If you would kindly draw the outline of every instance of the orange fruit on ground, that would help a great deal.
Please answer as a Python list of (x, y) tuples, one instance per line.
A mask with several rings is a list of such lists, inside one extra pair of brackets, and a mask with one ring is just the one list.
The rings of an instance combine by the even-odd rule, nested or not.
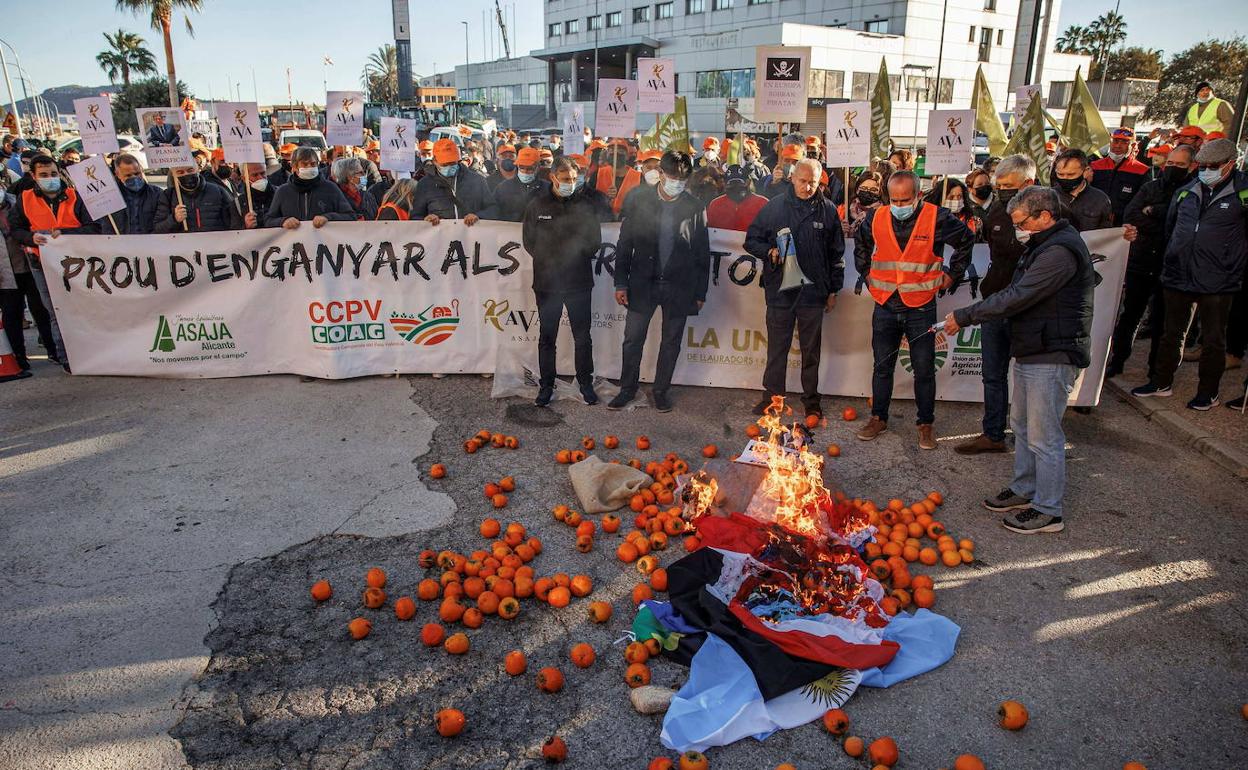
[(442, 737), (453, 737), (459, 734), (463, 729), (466, 723), (465, 715), (460, 710), (447, 708), (439, 710), (435, 716), (435, 723), (437, 731)]
[(542, 748), (542, 754), (546, 761), (552, 763), (561, 763), (567, 759), (567, 747), (565, 742), (557, 736), (553, 736), (546, 740)]
[(508, 497), (505, 495), (500, 493), (492, 496), (491, 501), (492, 504), (495, 509), (500, 509), (505, 507), (508, 502)]
[(441, 591), (441, 587), (437, 581), (430, 579), (424, 579), (417, 585), (417, 597), (424, 601), (431, 601), (437, 598)]
[(941, 556), (942, 562), (946, 567), (956, 567), (962, 564), (962, 558), (957, 550), (947, 550), (942, 552)]
[(501, 525), (499, 521), (492, 518), (487, 518), (481, 522), (479, 530), (481, 536), (490, 539), (498, 537), (501, 530)]
[(748, 438), (758, 438), (761, 434), (761, 430), (757, 424), (751, 424), (746, 426), (745, 432)]
[(489, 499), (502, 492), (502, 490), (497, 483), (490, 482), (484, 485), (484, 496)]
[(570, 652), (570, 659), (578, 668), (588, 668), (595, 662), (596, 656), (592, 646), (587, 643), (579, 643), (572, 648)]
[(524, 653), (518, 650), (514, 650), (506, 655), (504, 661), (504, 667), (507, 674), (511, 676), (517, 676), (523, 674), (527, 669), (527, 659)]
[(481, 443), (475, 439), (471, 439), (464, 442), (463, 447), (465, 452), (469, 454), (475, 453), (481, 448)]
[(651, 588), (655, 591), (663, 592), (667, 590), (668, 586), (668, 575), (665, 569), (661, 568), (656, 568), (650, 575), (649, 583)]
[(1244, 719), (1248, 719), (1248, 703), (1241, 705), (1241, 715)]
[(851, 407), (846, 407), (842, 413), (842, 419), (848, 422), (853, 421), (857, 419), (857, 413), (855, 409)]
[(855, 736), (851, 736), (844, 739), (843, 748), (848, 755), (855, 758), (862, 757), (865, 752), (865, 745), (862, 738)]
[(643, 642), (635, 641), (628, 644), (625, 649), (624, 654), (626, 662), (630, 664), (646, 662), (649, 658), (650, 654), (648, 649)]
[(386, 598), (385, 593), (380, 588), (370, 587), (363, 592), (363, 602), (365, 606), (371, 609), (379, 608), (384, 605)]
[(963, 754), (958, 756), (954, 763), (953, 770), (986, 770), (984, 763), (977, 756), (970, 754)]
[(702, 455), (706, 458), (712, 458), (716, 457), (718, 453), (718, 447), (714, 444), (707, 444), (702, 449)]
[(640, 555), (636, 546), (631, 542), (626, 541), (618, 546), (616, 554), (618, 559), (625, 563), (631, 563), (637, 560)]
[(940, 506), (943, 502), (943, 497), (941, 493), (937, 491), (931, 491), (927, 497), (927, 499), (931, 500), (935, 505)]
[(918, 575), (913, 577), (911, 587), (914, 591), (920, 588), (934, 589), (934, 583), (930, 575)]
[(403, 596), (396, 601), (394, 608), (397, 619), (401, 621), (407, 621), (412, 619), (416, 612), (416, 606), (414, 601), (408, 596)]
[(503, 477), (498, 483), (498, 486), (505, 492), (511, 492), (515, 490), (516, 486), (516, 482), (514, 477), (510, 475)]
[(963, 550), (974, 551), (975, 546), (973, 540), (967, 538), (963, 538), (957, 542), (959, 550)]
[(930, 588), (915, 588), (912, 597), (915, 605), (920, 608), (929, 608), (933, 606), (935, 602), (935, 596), (934, 591)]
[(460, 631), (446, 638), (443, 645), (448, 653), (458, 655), (468, 652), (470, 645), (468, 636)]
[(434, 479), (443, 479), (447, 474), (447, 469), (445, 465), (437, 462), (430, 467), (430, 476)]
[(971, 564), (974, 560), (974, 555), (972, 551), (964, 549), (959, 549), (957, 552), (963, 564)]
[(906, 562), (914, 562), (918, 560), (920, 556), (920, 550), (916, 547), (911, 545), (907, 545), (903, 547), (901, 555)]
[(483, 613), (488, 615), (497, 613), (500, 601), (500, 597), (494, 591), (484, 591), (477, 597), (476, 602), (477, 608)]
[(894, 740), (891, 737), (885, 736), (877, 739), (870, 744), (868, 748), (869, 759), (873, 764), (884, 765), (891, 768), (898, 761), (898, 749)]
[(664, 757), (656, 757), (651, 760), (647, 767), (647, 770), (674, 770), (675, 764), (670, 758)]
[(553, 607), (560, 608), (565, 607), (570, 603), (571, 595), (569, 588), (562, 586), (556, 586), (549, 591), (547, 598), (548, 603)]
[(558, 692), (562, 689), (564, 681), (563, 675), (559, 669), (552, 667), (547, 667), (540, 670), (536, 677), (536, 683), (539, 690), (550, 693)]
[(776, 766), (775, 770), (796, 770), (796, 768), (793, 764), (789, 763), (782, 763)]
[(473, 629), (480, 628), (484, 622), (484, 614), (477, 607), (469, 607), (463, 614), (461, 621), (465, 627)]
[(894, 569), (892, 574), (893, 580), (893, 585), (894, 589), (907, 589), (911, 587), (912, 583), (912, 577), (907, 569)]
[(658, 557), (648, 553), (646, 556), (639, 558), (635, 564), (638, 571), (643, 575), (647, 576), (655, 570), (658, 566)]
[(820, 417), (818, 414), (813, 413), (806, 415), (804, 422), (807, 428), (813, 429), (819, 425)]
[(893, 498), (888, 501), (887, 508), (894, 511), (901, 511), (905, 506), (903, 501), (897, 498)]
[(619, 444), (619, 440), (617, 436), (609, 435), (604, 438), (604, 446), (609, 449), (613, 449), (618, 448)]
[(497, 615), (504, 620), (511, 620), (518, 616), (520, 609), (520, 605), (517, 599), (511, 596), (503, 598), (499, 603), (497, 610)]
[(373, 567), (366, 574), (366, 586), (380, 589), (385, 587), (387, 577), (385, 572), (379, 568)]
[(466, 607), (455, 599), (449, 598), (445, 598), (439, 608), (439, 619), (448, 623), (460, 621), (466, 612)]
[(635, 445), (637, 449), (642, 451), (650, 449), (650, 440), (645, 436), (639, 436), (636, 440)]
[(849, 729), (849, 716), (841, 709), (837, 708), (826, 711), (822, 719), (825, 729), (830, 733), (837, 736), (843, 735)]
[(310, 590), (311, 596), (315, 601), (320, 602), (327, 600), (332, 597), (332, 588), (328, 580), (320, 580), (313, 584)]
[(1147, 770), (1146, 766), (1139, 762), (1131, 761), (1124, 764), (1123, 770)]
[(833, 457), (839, 457), (841, 453), (839, 446), (835, 444), (832, 444), (828, 446), (826, 451), (828, 456)]
[(572, 594), (578, 598), (582, 598), (592, 593), (593, 585), (591, 578), (583, 573), (572, 577), (568, 587)]
[(700, 752), (694, 751), (688, 751), (681, 754), (679, 760), (679, 770), (708, 770), (709, 764), (707, 757)]
[(588, 611), (588, 615), (591, 620), (596, 623), (605, 623), (611, 618), (613, 610), (611, 603), (601, 601), (595, 601), (590, 604)]
[(358, 640), (365, 638), (371, 632), (372, 626), (372, 622), (364, 618), (356, 618), (348, 623), (348, 629), (350, 634), (353, 639)]
[(940, 559), (939, 553), (937, 550), (930, 547), (926, 547), (919, 550), (919, 562), (928, 566), (934, 566)]
[(649, 684), (651, 677), (651, 673), (649, 667), (644, 663), (635, 663), (629, 665), (625, 673), (625, 681), (630, 688), (635, 688)]
[(899, 602), (894, 598), (890, 596), (881, 599), (878, 604), (881, 610), (889, 616), (895, 616), (901, 609)]
[(604, 532), (609, 533), (614, 533), (618, 531), (622, 522), (619, 517), (613, 514), (607, 514), (602, 518), (601, 523)]
[(632, 591), (632, 599), (635, 606), (639, 605), (642, 601), (646, 600), (653, 599), (653, 592), (649, 585), (643, 584), (637, 584)]
[(1027, 724), (1029, 717), (1028, 709), (1021, 703), (1010, 699), (1001, 703), (998, 709), (999, 725), (1005, 729), (1014, 730), (1020, 730)]

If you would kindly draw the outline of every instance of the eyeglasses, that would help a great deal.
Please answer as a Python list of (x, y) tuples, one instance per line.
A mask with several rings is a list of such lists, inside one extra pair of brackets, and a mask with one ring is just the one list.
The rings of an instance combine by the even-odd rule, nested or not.
[(1011, 216), (1011, 220), (1013, 224), (1016, 228), (1020, 227), (1026, 222), (1036, 216), (1036, 214), (1029, 214), (1022, 219), (1015, 222)]
[(1198, 163), (1197, 168), (1201, 170), (1220, 170), (1225, 163)]

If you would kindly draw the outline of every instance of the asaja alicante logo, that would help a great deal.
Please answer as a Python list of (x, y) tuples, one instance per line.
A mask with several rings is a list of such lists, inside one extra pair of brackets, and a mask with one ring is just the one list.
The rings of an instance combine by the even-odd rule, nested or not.
[(220, 316), (200, 314), (192, 317), (188, 316), (175, 315), (171, 321), (165, 314), (159, 316), (154, 340), (149, 352), (171, 353), (178, 350), (178, 346), (187, 343), (199, 343), (198, 350), (223, 350), (236, 348), (234, 338), (224, 318)]
[[(948, 339), (943, 330), (935, 332), (935, 370), (939, 371), (947, 361), (949, 353)], [(908, 373), (913, 374), (914, 370), (910, 352), (910, 346), (908, 338), (903, 337), (898, 355), (898, 359), (901, 365)]]
[(458, 327), (460, 320), (458, 299), (453, 298), (449, 306), (431, 305), (416, 315), (396, 312), (391, 314), (390, 323), (393, 329), (405, 340), (421, 346), (432, 346), (440, 344), (450, 338)]
[(535, 327), (537, 320), (537, 309), (512, 309), (509, 299), (497, 300), (488, 298), (483, 304), (483, 321), (498, 331), (507, 331), (528, 332)]

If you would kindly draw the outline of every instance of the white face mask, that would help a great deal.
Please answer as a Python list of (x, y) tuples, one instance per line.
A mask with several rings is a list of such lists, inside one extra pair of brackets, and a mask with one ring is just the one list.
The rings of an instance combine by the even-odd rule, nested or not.
[(709, 162), (715, 162), (718, 158), (718, 153), (713, 150), (709, 150), (704, 153), (704, 158)]
[(1032, 232), (1015, 227), (1014, 230), (1016, 240), (1021, 244), (1025, 244), (1031, 238)]
[(297, 175), (302, 179), (311, 181), (310, 180), (316, 179), (319, 175), (319, 168), (312, 166), (310, 167), (303, 167), (297, 170)]
[(259, 192), (263, 192), (266, 191), (269, 185), (269, 180), (266, 178), (261, 178), (250, 183), (251, 188)]
[(653, 186), (658, 184), (662, 173), (657, 169), (651, 169), (644, 172), (643, 177), (646, 183)]
[(677, 197), (685, 190), (686, 182), (682, 180), (664, 179), (663, 184), (664, 191), (668, 197), (673, 198)]
[(960, 199), (950, 199), (945, 202), (945, 207), (952, 213), (959, 213), (963, 208), (963, 200), (959, 198)]
[(1125, 153), (1117, 153), (1110, 151), (1106, 154), (1109, 158), (1116, 162), (1120, 161), (1127, 156)]

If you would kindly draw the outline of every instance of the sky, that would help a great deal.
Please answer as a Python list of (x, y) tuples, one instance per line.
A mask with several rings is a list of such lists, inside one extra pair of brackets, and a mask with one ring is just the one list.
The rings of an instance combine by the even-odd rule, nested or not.
[[(271, 104), (287, 101), (286, 67), (291, 68), (291, 89), (296, 100), (323, 102), (323, 76), (331, 90), (360, 89), (360, 77), (367, 55), (393, 39), (389, 0), (203, 0), (205, 11), (191, 16), (197, 34), (190, 39), (180, 18), (175, 21), (173, 40), (178, 76), (199, 98), (227, 98), (227, 92), (243, 100)], [(15, 2), (6, 14), (0, 37), (15, 48), (35, 91), (62, 84), (103, 85), (108, 80), (93, 59), (106, 45), (101, 32), (122, 29), (143, 35), (163, 71), (164, 55), (159, 33), (149, 28), (148, 21), (115, 9), (113, 0), (56, 0), (52, 10), (35, 2)], [(462, 20), (469, 23), (468, 52), (474, 62), (502, 56), (500, 44), (483, 40), (483, 11), (490, 10), (488, 33), (496, 36), (492, 0), (411, 0), (413, 71), (420, 76), (448, 70), (465, 60)], [(1203, 0), (1198, 14), (1177, 13), (1169, 0), (1123, 0), (1121, 10), (1128, 23), (1128, 43), (1175, 52), (1203, 39), (1248, 33), (1248, 4), (1241, 0)], [(515, 25), (508, 21), (513, 56), (543, 47), (542, 0), (503, 0), (504, 10), (515, 9)], [(1111, 0), (1069, 1), (1063, 4), (1059, 27), (1086, 23), (1115, 6)], [(437, 7), (436, 24), (421, 18), (422, 10)], [(332, 67), (321, 66), (325, 55), (335, 61)]]

